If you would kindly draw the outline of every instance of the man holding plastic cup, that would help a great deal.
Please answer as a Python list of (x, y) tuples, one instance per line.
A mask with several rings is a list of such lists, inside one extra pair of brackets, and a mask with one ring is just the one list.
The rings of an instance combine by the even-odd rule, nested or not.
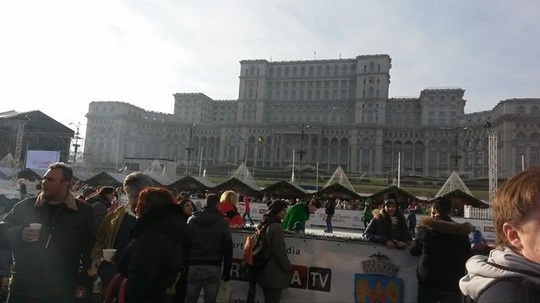
[(95, 239), (96, 228), (91, 206), (76, 200), (73, 194), (69, 190), (73, 173), (70, 167), (62, 163), (53, 163), (43, 177), (42, 192), (36, 197), (26, 199), (16, 204), (0, 223), (0, 244), (1, 248), (12, 250), (15, 262), (8, 299), (8, 303), (31, 302), (41, 302), (72, 303), (75, 298), (84, 296), (92, 285), (92, 279), (88, 276), (87, 271), (91, 266), (90, 251)]

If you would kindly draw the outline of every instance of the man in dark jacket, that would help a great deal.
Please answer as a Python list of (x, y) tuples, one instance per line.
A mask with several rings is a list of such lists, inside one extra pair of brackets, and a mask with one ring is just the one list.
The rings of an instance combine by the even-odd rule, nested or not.
[(460, 302), (461, 298), (459, 283), (460, 278), (465, 275), (465, 263), (471, 255), (471, 250), (468, 235), (473, 227), (468, 223), (461, 224), (453, 221), (450, 217), (451, 203), (449, 199), (444, 197), (438, 197), (435, 201), (431, 210), (431, 217), (424, 217), (420, 222), (415, 240), (411, 243), (410, 250), (411, 254), (420, 257), (417, 273), (418, 283), (418, 303), (437, 302)]
[(335, 208), (336, 204), (335, 200), (331, 199), (326, 202), (325, 206), (326, 222), (326, 230), (323, 231), (326, 233), (333, 233), (332, 219), (335, 213)]
[(205, 206), (200, 211), (194, 212), (188, 221), (189, 253), (188, 259), (189, 267), (187, 279), (187, 286), (186, 303), (197, 302), (201, 289), (204, 289), (204, 303), (215, 302), (219, 286), (220, 278), (227, 282), (230, 278), (230, 273), (232, 262), (233, 245), (231, 233), (228, 223), (218, 210), (219, 197), (213, 194), (209, 194), (206, 199)]
[[(24, 200), (17, 204), (0, 224), (0, 243), (13, 251), (15, 266), (13, 271), (8, 302), (12, 303), (27, 302), (41, 302), (72, 303), (76, 296), (81, 297), (90, 289), (92, 282), (86, 271), (90, 268), (90, 250), (95, 240), (96, 227), (91, 207), (85, 203), (77, 201), (69, 190), (72, 177), (72, 169), (63, 163), (55, 163), (50, 166), (44, 176), (42, 192), (36, 197)], [(28, 227), (32, 223), (41, 223), (41, 228), (36, 226)]]

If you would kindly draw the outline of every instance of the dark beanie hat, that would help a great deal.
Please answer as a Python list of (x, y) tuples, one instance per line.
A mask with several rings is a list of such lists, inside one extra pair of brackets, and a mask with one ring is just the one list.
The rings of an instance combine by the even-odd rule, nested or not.
[(282, 210), (287, 208), (288, 207), (287, 203), (282, 200), (278, 199), (276, 200), (274, 200), (269, 204), (268, 209), (269, 213), (272, 214), (276, 214), (278, 213)]
[(436, 197), (433, 206), (433, 208), (439, 211), (439, 213), (444, 214), (449, 214), (451, 211), (451, 200), (446, 197)]
[(384, 205), (391, 204), (397, 204), (397, 198), (395, 193), (388, 192), (390, 193), (384, 193)]

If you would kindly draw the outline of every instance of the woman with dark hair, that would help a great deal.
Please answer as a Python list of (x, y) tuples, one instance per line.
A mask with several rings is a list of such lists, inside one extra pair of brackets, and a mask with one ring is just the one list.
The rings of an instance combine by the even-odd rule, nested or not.
[(287, 203), (281, 200), (275, 200), (269, 203), (267, 214), (264, 215), (259, 228), (267, 226), (261, 239), (264, 243), (262, 252), (266, 261), (264, 268), (260, 272), (256, 273), (256, 280), (263, 290), (264, 302), (280, 302), (283, 290), (289, 287), (291, 267), (291, 263), (288, 257), (286, 249), (287, 247), (284, 238), (284, 229), (281, 225), (281, 221), (286, 215), (288, 206)]
[(188, 219), (192, 214), (193, 212), (197, 210), (194, 203), (189, 199), (182, 199), (179, 203), (179, 205), (182, 209), (182, 218), (183, 218), (186, 223)]
[(385, 245), (389, 248), (405, 249), (412, 239), (405, 218), (397, 206), (397, 199), (394, 193), (389, 193), (385, 195), (384, 208), (378, 213), (374, 217), (364, 232), (364, 238), (369, 241)]
[(86, 202), (92, 206), (94, 215), (96, 222), (96, 226), (99, 226), (101, 222), (108, 212), (108, 210), (112, 203), (115, 198), (115, 189), (109, 186), (105, 186), (100, 188), (97, 192), (88, 196)]
[(183, 245), (186, 241), (187, 231), (187, 225), (181, 216), (182, 210), (180, 206), (176, 204), (173, 196), (168, 189), (154, 187), (148, 187), (140, 193), (135, 210), (137, 221), (131, 231), (132, 241), (128, 246), (117, 266), (107, 261), (101, 263), (98, 270), (106, 286), (117, 270), (127, 278), (126, 291), (126, 302), (164, 303), (171, 301), (166, 289), (173, 286), (180, 270), (183, 252)]

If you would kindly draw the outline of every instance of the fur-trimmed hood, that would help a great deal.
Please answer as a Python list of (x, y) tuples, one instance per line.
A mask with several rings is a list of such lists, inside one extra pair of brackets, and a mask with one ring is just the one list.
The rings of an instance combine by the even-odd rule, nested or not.
[[(64, 203), (68, 209), (75, 210), (79, 209), (78, 208), (76, 204), (76, 199), (74, 195), (70, 192), (69, 192)], [(34, 202), (34, 207), (39, 207), (43, 206), (46, 201), (46, 199), (43, 193), (41, 193), (37, 196), (35, 204)]]
[(423, 217), (420, 221), (419, 225), (425, 227), (429, 230), (437, 231), (449, 234), (458, 235), (468, 235), (472, 230), (472, 225), (467, 222), (463, 223), (459, 223), (455, 222), (455, 221), (429, 217)]

